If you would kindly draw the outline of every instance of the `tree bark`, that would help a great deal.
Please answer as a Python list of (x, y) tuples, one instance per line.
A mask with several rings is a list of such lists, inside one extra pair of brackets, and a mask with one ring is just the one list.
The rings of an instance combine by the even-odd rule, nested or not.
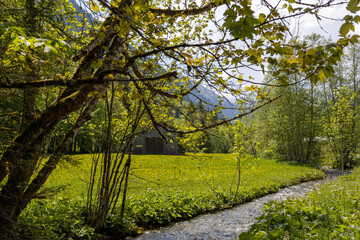
[(2, 165), (8, 168), (1, 169), (1, 182), (9, 171), (8, 178), (0, 193), (0, 226), (7, 228), (13, 224), (16, 220), (20, 210), (24, 204), (23, 201), (23, 193), (27, 186), (37, 164), (45, 138), (52, 132), (57, 124), (68, 114), (80, 108), (83, 104), (89, 100), (88, 94), (92, 91), (100, 90), (97, 86), (91, 85), (87, 85), (68, 97), (58, 100), (56, 104), (51, 107), (38, 118), (27, 126), (22, 133), (18, 135), (10, 146), (6, 150), (1, 159)]
[[(24, 193), (36, 168), (43, 144), (48, 135), (53, 131), (58, 123), (70, 113), (83, 107), (94, 98), (90, 96), (90, 92), (101, 92), (107, 84), (86, 84), (79, 88), (75, 87), (69, 87), (61, 94), (57, 101), (48, 108), (38, 117), (29, 122), (19, 134), (6, 149), (0, 159), (0, 182), (4, 181), (5, 177), (8, 176), (0, 192), (0, 237), (5, 237), (6, 233), (11, 231), (12, 227), (21, 211), (45, 181), (55, 166), (60, 155), (51, 159), (44, 170), (33, 183), (26, 193), (24, 198)], [(92, 61), (101, 57), (106, 53), (102, 46), (97, 46), (84, 56), (72, 78), (77, 79), (83, 77), (89, 77), (93, 75), (94, 70), (91, 66)], [(86, 115), (84, 119), (79, 121), (73, 130), (69, 132), (65, 139), (61, 149), (57, 149), (61, 152), (67, 148), (73, 137), (77, 132), (79, 127), (86, 121)], [(102, 43), (109, 44), (115, 34), (106, 34), (110, 37)]]
[(98, 100), (98, 96), (94, 96), (85, 109), (82, 111), (73, 127), (69, 130), (55, 151), (50, 157), (43, 167), (36, 176), (30, 183), (26, 189), (22, 197), (21, 202), (17, 207), (15, 214), (16, 218), (30, 201), (35, 197), (39, 190), (41, 188), (57, 165), (59, 161), (68, 148), (79, 131), (83, 124), (91, 118), (91, 113), (95, 107)]

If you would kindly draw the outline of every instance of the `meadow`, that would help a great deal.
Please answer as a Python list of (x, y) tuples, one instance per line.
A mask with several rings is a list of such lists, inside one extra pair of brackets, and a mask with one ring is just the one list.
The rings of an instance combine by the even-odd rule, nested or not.
[(259, 222), (253, 225), (250, 231), (239, 236), (239, 239), (336, 239), (360, 239), (360, 168), (356, 168), (352, 174), (343, 176), (336, 180), (328, 183), (321, 186), (319, 190), (311, 192), (304, 199), (292, 199), (282, 202), (269, 202), (265, 208), (264, 213), (258, 218)]
[[(236, 169), (236, 161), (233, 154), (188, 154), (184, 156), (154, 155), (133, 155), (132, 168), (129, 183), (126, 212), (123, 220), (119, 221), (117, 213), (108, 216), (107, 223), (108, 234), (124, 235), (141, 233), (142, 228), (150, 228), (189, 218), (199, 214), (228, 207), (235, 190), (236, 181), (235, 177)], [(52, 188), (62, 186), (54, 196), (34, 201), (21, 216), (20, 223), (45, 229), (55, 232), (55, 236), (87, 239), (97, 235), (88, 227), (84, 226), (83, 221), (84, 206), (86, 199), (87, 180), (91, 164), (91, 155), (78, 155), (69, 157), (70, 162), (63, 162), (54, 172), (46, 184), (45, 188)], [(323, 178), (324, 174), (319, 169), (267, 159), (258, 160), (250, 158), (244, 165), (241, 172), (241, 182), (238, 195), (234, 203), (239, 204), (276, 191), (280, 188), (306, 181)]]

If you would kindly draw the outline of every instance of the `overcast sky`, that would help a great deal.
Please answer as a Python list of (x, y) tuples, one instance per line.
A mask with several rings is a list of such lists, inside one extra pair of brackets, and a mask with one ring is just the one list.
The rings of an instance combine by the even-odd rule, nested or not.
[[(301, 26), (301, 31), (302, 35), (307, 35), (315, 33), (320, 34), (326, 37), (331, 37), (335, 41), (338, 37), (340, 27), (342, 24), (342, 20), (344, 16), (350, 14), (350, 12), (346, 10), (346, 5), (340, 5), (324, 9), (320, 13), (320, 15), (324, 16), (319, 24), (314, 16), (308, 16), (304, 17), (300, 20)], [(326, 17), (329, 17), (335, 20), (326, 19)]]
[[(290, 26), (290, 30), (294, 35), (298, 34), (302, 38), (305, 36), (315, 34), (313, 33), (319, 34), (323, 36), (327, 39), (331, 39), (335, 41), (339, 38), (339, 30), (343, 22), (342, 20), (345, 15), (349, 15), (350, 13), (346, 8), (346, 4), (335, 6), (323, 9), (319, 12), (319, 15), (323, 16), (321, 20), (322, 21), (318, 21), (315, 16), (307, 15), (300, 18), (295, 19), (291, 19)], [(260, 71), (256, 71), (244, 70), (243, 73), (244, 78), (253, 77), (255, 82), (262, 82), (264, 78), (264, 74)], [(264, 12), (264, 9), (261, 4), (261, 0), (254, 0), (253, 9), (256, 17), (260, 12)], [(220, 19), (225, 11), (225, 8), (220, 8), (216, 14), (217, 18)], [(300, 2), (305, 2), (313, 4), (315, 0), (297, 0)], [(267, 0), (275, 6), (280, 0)], [(358, 26), (355, 31), (358, 35), (360, 32)], [(234, 98), (229, 95), (231, 94), (225, 94), (231, 100)], [(281, 1), (281, 4), (278, 5), (281, 6), (287, 1)], [(345, 1), (339, 0), (335, 0), (338, 2), (343, 2)], [(350, 34), (354, 34), (351, 31)]]
[[(321, 22), (316, 20), (315, 16), (307, 15), (300, 18), (295, 19), (291, 19), (290, 25), (290, 29), (294, 34), (298, 33), (300, 37), (302, 37), (316, 33), (321, 35), (328, 39), (329, 38), (335, 41), (339, 38), (339, 29), (342, 24), (342, 20), (345, 16), (351, 13), (346, 9), (346, 5), (344, 4), (324, 9), (319, 12), (322, 17)], [(256, 82), (261, 82), (265, 76), (260, 72), (244, 71), (244, 77), (250, 75), (254, 78)], [(259, 2), (254, 4), (255, 9), (259, 9), (255, 11), (255, 16), (261, 12), (260, 6), (260, 0), (256, 0), (253, 2)], [(280, 0), (270, 0), (269, 2), (277, 3)], [(302, 2), (314, 3), (314, 0), (303, 1)], [(359, 27), (356, 28), (356, 33), (359, 33)], [(283, 1), (280, 6), (287, 2)], [(352, 32), (349, 33), (353, 34)]]

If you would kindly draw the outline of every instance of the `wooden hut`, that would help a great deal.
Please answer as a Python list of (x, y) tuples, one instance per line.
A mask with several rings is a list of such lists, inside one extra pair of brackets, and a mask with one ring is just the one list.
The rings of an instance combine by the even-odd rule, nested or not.
[(168, 136), (165, 130), (161, 129), (160, 128), (161, 133), (167, 138), (167, 141), (164, 141), (157, 130), (152, 130), (146, 134), (135, 139), (135, 147), (133, 153), (136, 154), (157, 154), (172, 155), (176, 155), (181, 154), (179, 150), (178, 142), (173, 133), (171, 136)]

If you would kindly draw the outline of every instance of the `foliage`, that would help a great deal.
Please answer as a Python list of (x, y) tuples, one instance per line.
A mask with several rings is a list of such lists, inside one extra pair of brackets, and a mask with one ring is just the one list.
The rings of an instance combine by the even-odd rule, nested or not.
[(246, 118), (243, 118), (242, 121), (236, 120), (232, 129), (232, 130), (234, 134), (235, 141), (235, 145), (234, 150), (239, 156), (237, 157), (241, 157), (241, 155), (252, 154), (254, 158), (259, 157), (259, 152), (258, 154), (260, 142), (256, 140), (255, 133), (258, 127), (256, 124), (252, 124), (252, 122), (247, 120)]
[[(194, 152), (217, 153), (230, 153), (233, 147), (233, 134), (231, 130), (231, 124), (226, 124), (224, 125), (217, 126), (202, 132), (197, 132), (192, 134), (180, 135), (179, 138), (180, 146), (184, 148), (186, 152)], [(211, 124), (216, 124), (221, 118), (219, 113), (212, 112), (212, 110), (200, 103), (196, 107), (192, 102), (188, 103), (187, 102), (182, 105), (189, 105), (192, 107), (186, 110), (189, 112), (185, 116), (192, 119), (192, 123), (186, 122), (182, 117), (175, 119), (177, 125), (184, 128), (189, 127), (193, 124), (196, 124), (200, 126), (205, 126)]]
[[(255, 125), (248, 127), (243, 122), (236, 120), (232, 129), (234, 136), (234, 146), (233, 150), (235, 154), (236, 166), (236, 173), (234, 176), (233, 181), (237, 175), (236, 189), (232, 200), (228, 201), (230, 205), (233, 205), (238, 194), (242, 178), (242, 174), (243, 170), (249, 159), (249, 155), (251, 152), (253, 158), (259, 160), (255, 157), (257, 157), (257, 152), (259, 144), (255, 142), (253, 137)], [(232, 186), (235, 185), (235, 180), (230, 184), (230, 195), (232, 190)]]
[[(22, 239), (34, 239), (34, 234), (45, 234), (51, 235), (51, 239), (96, 239), (100, 236), (94, 233), (94, 229), (84, 224), (85, 207), (83, 203), (79, 198), (65, 199), (58, 198), (54, 199), (37, 200), (32, 203), (31, 208), (24, 211), (19, 223), (22, 227), (19, 229), (19, 233)], [(29, 232), (23, 230), (27, 229), (33, 229)], [(43, 238), (46, 239), (50, 239), (49, 236)]]
[(313, 84), (300, 83), (296, 85), (281, 89), (274, 89), (271, 94), (276, 95), (281, 95), (281, 98), (274, 102), (271, 106), (267, 106), (254, 114), (253, 120), (258, 126), (256, 130), (257, 139), (261, 139), (261, 143), (260, 148), (262, 153), (267, 154), (271, 151), (276, 157), (284, 160), (300, 162), (301, 163), (310, 162), (319, 157), (319, 146), (315, 137), (319, 136), (320, 128), (320, 107), (316, 95)]
[(332, 165), (338, 169), (351, 168), (355, 163), (356, 157), (355, 157), (358, 146), (359, 140), (358, 134), (360, 130), (359, 119), (359, 82), (359, 60), (359, 45), (355, 45), (348, 48), (341, 62), (337, 67), (337, 70), (335, 75), (327, 80), (323, 87), (325, 109), (323, 118), (324, 134), (328, 139), (328, 158), (332, 160)]
[(282, 202), (271, 201), (267, 204), (262, 215), (258, 218), (259, 222), (253, 225), (250, 231), (239, 236), (239, 239), (358, 239), (360, 236), (360, 230), (358, 227), (360, 223), (359, 206), (360, 186), (359, 167), (350, 175), (341, 177), (336, 181), (325, 184), (317, 191), (312, 192), (302, 199), (293, 199)]
[[(19, 215), (47, 180), (83, 126), (93, 115), (98, 102), (107, 94), (110, 86), (117, 85), (116, 97), (121, 104), (123, 115), (117, 119), (118, 125), (109, 121), (100, 124), (106, 132), (98, 145), (107, 151), (103, 167), (107, 169), (106, 162), (110, 162), (112, 150), (110, 140), (114, 125), (124, 138), (117, 139), (123, 157), (127, 151), (131, 153), (133, 139), (151, 129), (161, 129), (181, 134), (203, 132), (213, 127), (229, 123), (230, 119), (219, 119), (213, 124), (202, 124), (194, 122), (182, 114), (188, 123), (181, 127), (175, 124), (174, 117), (185, 96), (191, 94), (201, 85), (210, 87), (220, 95), (230, 93), (240, 101), (246, 92), (254, 92), (264, 102), (256, 107), (245, 108), (236, 118), (240, 118), (273, 101), (259, 90), (258, 86), (244, 87), (245, 82), (252, 82), (252, 77), (246, 79), (240, 74), (244, 68), (251, 69), (257, 68), (263, 71), (268, 63), (277, 66), (272, 75), (282, 84), (288, 84), (288, 76), (300, 73), (313, 82), (323, 79), (334, 72), (334, 64), (339, 61), (344, 47), (357, 41), (358, 36), (349, 34), (360, 20), (357, 14), (359, 2), (353, 1), (338, 3), (331, 0), (309, 4), (287, 0), (285, 4), (273, 6), (266, 1), (261, 2), (263, 7), (259, 13), (253, 12), (254, 2), (249, 0), (237, 1), (228, 0), (202, 1), (190, 0), (180, 4), (179, 0), (167, 1), (127, 1), (79, 1), (87, 11), (76, 10), (68, 0), (45, 1), (25, 0), (5, 0), (1, 3), (0, 30), (0, 67), (2, 78), (0, 85), (15, 104), (9, 109), (1, 109), (1, 114), (7, 119), (1, 124), (6, 124), (12, 116), (17, 115), (16, 123), (20, 123), (19, 129), (12, 128), (17, 125), (12, 123), (9, 134), (1, 144), (0, 173), (0, 235), (11, 230)], [(340, 38), (336, 43), (323, 46), (315, 46), (288, 38), (289, 26), (287, 19), (305, 15), (321, 18), (321, 10), (339, 4), (347, 4), (347, 10), (352, 12), (343, 18), (345, 22), (340, 29)], [(49, 148), (51, 154), (45, 164), (41, 164), (43, 154)], [(224, 18), (216, 18), (219, 8), (224, 6)], [(219, 104), (212, 109), (216, 115), (224, 108)], [(123, 189), (112, 182), (116, 192)], [(91, 13), (91, 20), (86, 17), (86, 12)], [(206, 99), (198, 100), (206, 105)], [(109, 115), (110, 108), (103, 112)]]
[(333, 104), (330, 103), (330, 113), (329, 122), (325, 123), (324, 129), (328, 136), (330, 141), (330, 145), (334, 163), (333, 164), (335, 167), (343, 169), (346, 168), (351, 168), (353, 164), (352, 160), (353, 160), (358, 143), (359, 143), (358, 130), (355, 130), (355, 123), (358, 127), (359, 116), (357, 113), (360, 108), (354, 109), (354, 101), (356, 97), (356, 94), (349, 91), (349, 89), (341, 88), (338, 94), (336, 89), (334, 90), (336, 97), (335, 103)]
[(205, 142), (206, 153), (228, 153), (232, 152), (232, 150), (234, 142), (234, 137), (232, 132), (231, 131), (231, 126), (225, 125), (226, 126), (219, 126), (208, 131), (207, 134), (208, 134), (206, 144)]
[[(335, 67), (336, 71), (331, 77), (327, 77), (317, 84), (310, 82), (304, 81), (304, 77), (300, 74), (289, 79), (293, 84), (285, 88), (274, 88), (270, 86), (261, 90), (271, 96), (282, 96), (270, 106), (266, 106), (253, 114), (250, 120), (259, 126), (255, 133), (257, 139), (262, 139), (260, 149), (262, 154), (272, 154), (278, 158), (300, 162), (313, 162), (322, 157), (333, 160), (333, 167), (341, 168), (343, 164), (345, 168), (350, 168), (354, 165), (353, 158), (357, 149), (359, 126), (358, 122), (359, 114), (358, 108), (359, 104), (359, 49), (358, 45), (352, 45), (346, 48), (340, 62)], [(316, 35), (305, 37), (305, 41), (310, 42), (315, 45), (322, 45), (329, 42)], [(274, 81), (270, 72), (267, 77), (266, 82)], [(276, 71), (276, 67), (270, 66), (269, 70)]]
[[(232, 180), (236, 163), (233, 154), (192, 154), (187, 156), (147, 155), (143, 156), (133, 155), (133, 167), (130, 174), (127, 203), (123, 220), (119, 221), (120, 205), (116, 208), (114, 213), (108, 215), (105, 224), (104, 234), (114, 235), (133, 234), (142, 230), (136, 226), (148, 228), (165, 224), (171, 222), (190, 218), (202, 213), (228, 207), (229, 202), (235, 191), (229, 192), (229, 187)], [(67, 184), (65, 190), (48, 200), (39, 200), (31, 204), (21, 218), (21, 223), (27, 223), (41, 228), (49, 224), (49, 229), (55, 229), (59, 225), (63, 225), (55, 233), (71, 236), (80, 231), (85, 215), (84, 202), (86, 191), (86, 181), (92, 159), (90, 155), (79, 155), (75, 157), (81, 164), (74, 167), (67, 162), (63, 162), (46, 184), (47, 188)], [(235, 205), (276, 191), (280, 188), (302, 182), (323, 177), (324, 175), (318, 170), (303, 166), (290, 165), (267, 159), (258, 160), (252, 159), (249, 155), (249, 160), (244, 168), (239, 193), (235, 201)], [(58, 215), (46, 219), (42, 218), (45, 210), (49, 216)], [(80, 221), (72, 227), (71, 222)], [(88, 228), (86, 234), (92, 233)]]
[[(32, 6), (31, 1), (21, 1), (5, 0), (1, 1), (0, 36), (0, 69), (1, 77), (8, 83), (14, 83), (22, 81), (30, 81), (35, 80), (41, 76), (41, 78), (56, 78), (69, 77), (69, 72), (65, 70), (70, 70), (73, 66), (70, 61), (73, 51), (79, 48), (79, 44), (86, 40), (84, 36), (79, 32), (74, 31), (76, 25), (74, 21), (78, 15), (73, 7), (66, 0), (50, 1), (39, 1), (37, 7), (43, 11), (38, 11)], [(30, 114), (34, 116), (45, 109), (55, 100), (58, 89), (43, 88), (43, 91), (36, 93), (36, 90), (23, 91), (15, 89), (8, 91), (1, 89), (0, 123), (0, 130), (7, 134), (1, 134), (0, 145), (0, 153), (20, 131), (24, 127), (25, 118), (32, 119), (27, 114), (25, 109), (27, 105), (33, 105), (32, 108), (37, 113)], [(66, 38), (59, 31), (72, 37), (73, 41), (69, 42), (65, 42)], [(54, 19), (60, 19), (60, 15), (63, 21), (59, 20), (54, 26)], [(82, 30), (87, 30), (83, 26)], [(30, 96), (33, 94), (38, 96)], [(41, 23), (39, 19), (43, 20)]]

